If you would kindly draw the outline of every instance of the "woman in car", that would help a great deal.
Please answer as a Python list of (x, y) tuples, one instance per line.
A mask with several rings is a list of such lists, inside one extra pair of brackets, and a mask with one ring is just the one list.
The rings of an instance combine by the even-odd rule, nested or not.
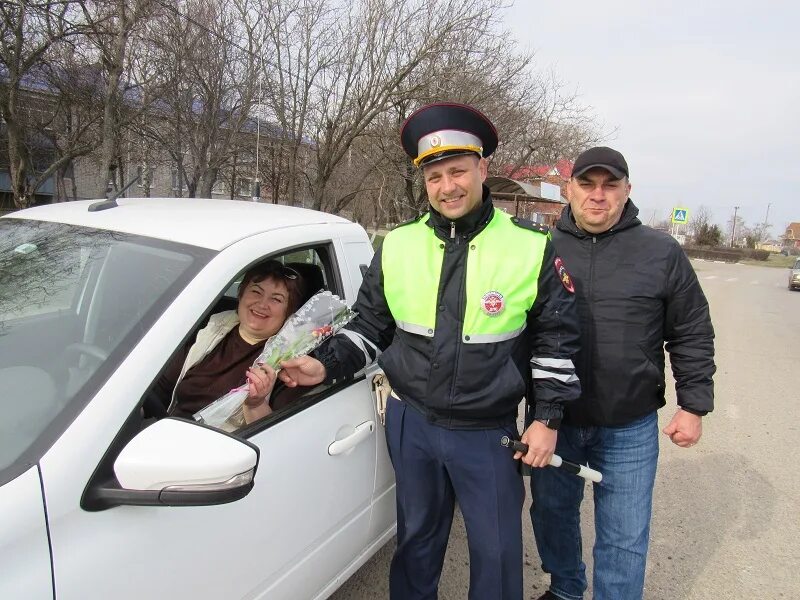
[(297, 271), (272, 259), (256, 265), (246, 272), (239, 287), (237, 309), (213, 314), (208, 323), (170, 362), (151, 392), (151, 396), (162, 415), (165, 406), (167, 414), (188, 418), (234, 388), (247, 383), (250, 392), (244, 403), (244, 418), (246, 423), (251, 423), (286, 405), (301, 394), (296, 388), (287, 388), (281, 383), (275, 391), (276, 372), (267, 365), (252, 367), (268, 339), (278, 332), (288, 317), (300, 307), (306, 298), (307, 291), (304, 279)]

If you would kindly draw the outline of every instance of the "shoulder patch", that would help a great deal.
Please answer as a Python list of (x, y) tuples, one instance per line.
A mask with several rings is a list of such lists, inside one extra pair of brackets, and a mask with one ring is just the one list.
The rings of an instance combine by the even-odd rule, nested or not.
[(561, 257), (557, 256), (554, 261), (554, 267), (557, 275), (566, 291), (572, 294), (576, 293), (573, 280), (566, 268)]
[(527, 219), (515, 217), (512, 217), (510, 221), (519, 227), (530, 230), (545, 234), (549, 234), (550, 230), (548, 226), (541, 224), (536, 223)]
[(410, 219), (400, 223), (396, 225), (393, 229), (395, 229), (411, 224), (418, 222), (421, 219), (429, 213), (423, 212), (418, 214)]

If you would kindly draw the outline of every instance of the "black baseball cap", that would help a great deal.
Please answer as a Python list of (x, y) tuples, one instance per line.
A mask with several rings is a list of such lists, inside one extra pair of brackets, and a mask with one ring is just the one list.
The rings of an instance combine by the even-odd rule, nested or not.
[(608, 147), (601, 146), (591, 148), (581, 153), (577, 158), (573, 166), (572, 173), (572, 177), (577, 177), (589, 170), (593, 168), (602, 168), (608, 171), (617, 178), (629, 177), (628, 165), (624, 157), (620, 152)]

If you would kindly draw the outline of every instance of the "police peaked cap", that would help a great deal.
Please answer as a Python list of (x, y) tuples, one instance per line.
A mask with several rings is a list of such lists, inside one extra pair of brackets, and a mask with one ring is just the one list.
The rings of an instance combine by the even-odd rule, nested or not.
[(403, 148), (412, 159), (415, 166), (427, 164), (453, 156), (475, 153), (482, 157), (487, 157), (495, 151), (498, 143), (497, 131), (489, 119), (479, 111), (467, 105), (454, 103), (434, 103), (420, 108), (409, 116), (401, 128), (400, 135)]

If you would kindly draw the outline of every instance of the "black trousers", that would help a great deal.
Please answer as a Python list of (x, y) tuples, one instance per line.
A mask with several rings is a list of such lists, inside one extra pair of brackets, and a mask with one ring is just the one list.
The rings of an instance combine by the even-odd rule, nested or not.
[(386, 438), (397, 481), (397, 548), (391, 564), (390, 591), (392, 600), (432, 600), (437, 598), (437, 590), (452, 523), (455, 501), (459, 504), (466, 526), (470, 559), (470, 600), (521, 600), (523, 587), (521, 514), (524, 497), (524, 486), (512, 451), (500, 445), (502, 435), (517, 436), (516, 426), (479, 430), (451, 430), (432, 424), (417, 410), (392, 397), (387, 405)]

